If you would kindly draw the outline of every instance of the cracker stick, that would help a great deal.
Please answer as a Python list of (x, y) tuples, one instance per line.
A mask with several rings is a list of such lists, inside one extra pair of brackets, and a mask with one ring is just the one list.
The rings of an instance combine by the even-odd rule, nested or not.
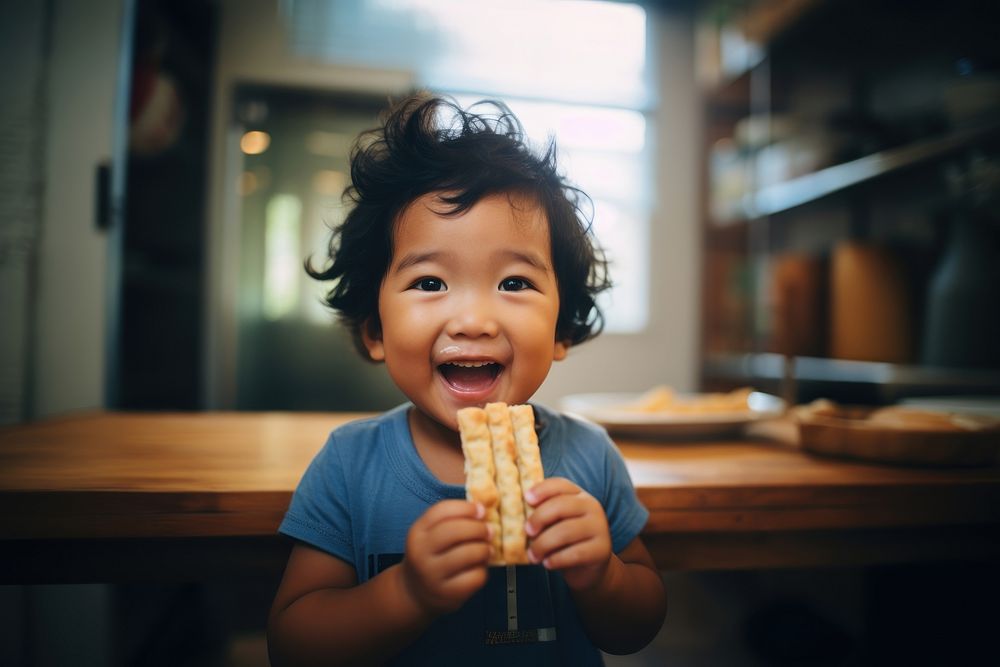
[(527, 563), (526, 546), (526, 535), (524, 529), (525, 516), (520, 483), (520, 477), (516, 460), (517, 455), (508, 407), (506, 403), (489, 403), (485, 406), (492, 443), (497, 486), (500, 499), (499, 504), (502, 533), (502, 549), (503, 561), (507, 564)]
[(465, 458), (466, 494), (468, 500), (481, 503), (486, 511), (485, 521), (494, 527), (491, 548), (490, 563), (499, 563), (502, 559), (501, 527), (498, 490), (494, 480), (495, 472), (490, 433), (487, 424), (486, 412), (480, 408), (471, 407), (459, 410), (457, 415), (463, 452)]
[[(543, 471), (537, 437), (535, 430), (533, 408), (529, 405), (517, 405), (509, 407), (517, 453), (517, 463), (519, 471), (522, 495), (533, 487), (543, 479)], [(525, 499), (524, 503), (525, 517), (530, 517), (533, 509)]]

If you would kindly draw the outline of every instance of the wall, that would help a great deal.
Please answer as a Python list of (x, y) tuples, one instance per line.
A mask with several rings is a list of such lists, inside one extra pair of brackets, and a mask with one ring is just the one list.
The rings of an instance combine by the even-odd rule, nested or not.
[(393, 94), (408, 90), (412, 85), (412, 77), (404, 72), (380, 71), (338, 66), (294, 57), (286, 47), (283, 25), (276, 0), (221, 0), (219, 8), (220, 24), (215, 79), (207, 220), (206, 255), (206, 278), (209, 292), (205, 304), (206, 373), (204, 391), (208, 409), (234, 408), (236, 399), (236, 361), (238, 272), (240, 240), (236, 184), (239, 173), (227, 173), (226, 155), (238, 154), (236, 144), (238, 137), (232, 135), (233, 97), (236, 85), (254, 83), (296, 88), (371, 92)]
[[(108, 235), (95, 228), (94, 167), (111, 156), (115, 78), (119, 63), (123, 0), (54, 0), (48, 3), (5, 3), (0, 11), (6, 62), (17, 64), (4, 70), (3, 89), (17, 97), (4, 109), (16, 122), (5, 126), (4, 145), (13, 149), (4, 155), (4, 197), (18, 196), (20, 205), (2, 209), (6, 259), (3, 263), (2, 338), (5, 350), (3, 372), (17, 373), (16, 385), (4, 377), (5, 416), (11, 420), (49, 416), (72, 410), (99, 407), (103, 404)], [(0, 586), (0, 663), (44, 667), (70, 664), (94, 667), (111, 664), (108, 588), (102, 585), (75, 586)], [(18, 355), (31, 357), (20, 369), (13, 363)]]
[(7, 3), (0, 10), (0, 61), (7, 63), (17, 62), (18, 66), (0, 68), (0, 89), (6, 94), (5, 103), (0, 108), (0, 311), (3, 315), (0, 325), (0, 424), (16, 423), (27, 415), (31, 315), (33, 311), (31, 283), (32, 269), (39, 236), (44, 140), (43, 92), (44, 88), (46, 12), (42, 3)]
[(53, 3), (45, 108), (46, 140), (40, 237), (38, 245), (33, 380), (33, 416), (42, 417), (72, 410), (101, 407), (104, 399), (105, 343), (106, 338), (108, 235), (95, 228), (95, 167), (112, 156), (112, 130), (124, 0), (93, 0), (86, 3), (58, 0)]

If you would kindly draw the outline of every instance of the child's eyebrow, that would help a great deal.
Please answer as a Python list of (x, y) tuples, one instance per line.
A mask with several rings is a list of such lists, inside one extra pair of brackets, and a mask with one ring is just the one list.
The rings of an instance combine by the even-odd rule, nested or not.
[[(542, 257), (535, 253), (512, 249), (507, 249), (497, 253), (501, 260), (525, 263), (541, 271), (548, 273), (551, 269), (550, 263), (545, 261)], [(425, 262), (433, 262), (439, 260), (448, 253), (436, 251), (416, 252), (407, 254), (400, 259), (399, 263), (392, 267), (392, 271), (398, 272), (415, 265)]]
[(499, 254), (505, 259), (517, 262), (522, 262), (532, 266), (537, 269), (546, 273), (551, 270), (550, 263), (545, 261), (539, 254), (511, 249), (502, 251)]
[(416, 253), (410, 253), (406, 255), (400, 260), (398, 264), (393, 267), (393, 270), (398, 272), (411, 266), (425, 262), (432, 262), (439, 259), (444, 253), (436, 251)]

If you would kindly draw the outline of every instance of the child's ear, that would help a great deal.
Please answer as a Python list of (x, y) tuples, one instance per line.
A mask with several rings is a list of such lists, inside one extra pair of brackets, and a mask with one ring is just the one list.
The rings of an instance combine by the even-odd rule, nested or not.
[(559, 361), (563, 360), (567, 356), (568, 350), (569, 345), (565, 341), (561, 341), (557, 340), (554, 345), (553, 361)]
[(385, 352), (380, 327), (377, 322), (369, 319), (360, 327), (362, 340), (371, 360), (377, 362), (381, 362), (385, 360)]

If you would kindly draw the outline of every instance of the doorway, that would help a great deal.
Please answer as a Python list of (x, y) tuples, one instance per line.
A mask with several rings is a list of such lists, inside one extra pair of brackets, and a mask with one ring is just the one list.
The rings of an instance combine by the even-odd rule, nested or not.
[(306, 260), (318, 268), (325, 265), (331, 228), (341, 222), (349, 209), (341, 197), (349, 181), (349, 154), (359, 133), (373, 127), (387, 100), (383, 97), (245, 85), (236, 91), (234, 123), (239, 140), (228, 159), (239, 167), (226, 171), (236, 176), (239, 235), (239, 276), (236, 298), (235, 408), (242, 410), (384, 410), (405, 400), (382, 368), (363, 359), (355, 349), (349, 333), (321, 303), (328, 286), (310, 279), (303, 268)]

